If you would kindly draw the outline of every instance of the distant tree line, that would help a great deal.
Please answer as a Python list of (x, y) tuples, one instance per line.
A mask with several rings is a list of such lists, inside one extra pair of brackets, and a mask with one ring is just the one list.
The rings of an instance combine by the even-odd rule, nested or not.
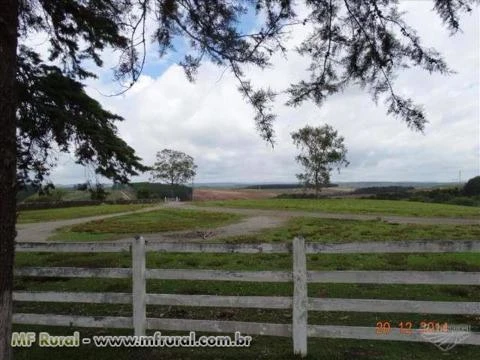
[(384, 200), (405, 200), (425, 202), (450, 204), (454, 205), (473, 206), (480, 206), (480, 175), (471, 179), (462, 187), (443, 188), (427, 190), (414, 190), (413, 188), (403, 187), (383, 187), (361, 188), (354, 191), (354, 193), (363, 194), (373, 194), (372, 196), (368, 196), (368, 198)]
[(412, 186), (379, 186), (377, 187), (365, 187), (356, 189), (352, 192), (355, 194), (388, 194), (393, 193), (397, 194), (402, 193), (407, 193), (413, 191), (415, 188)]
[[(304, 187), (304, 185), (299, 183), (295, 183), (293, 184), (267, 184), (251, 185), (243, 187), (243, 189), (296, 189)], [(339, 185), (337, 184), (325, 184), (327, 185), (323, 185), (323, 187), (335, 187)]]
[(131, 185), (137, 195), (137, 199), (159, 199), (177, 197), (182, 201), (187, 201), (192, 199), (193, 191), (192, 187), (190, 187), (183, 185), (176, 185), (153, 183), (143, 182), (138, 183), (132, 183)]

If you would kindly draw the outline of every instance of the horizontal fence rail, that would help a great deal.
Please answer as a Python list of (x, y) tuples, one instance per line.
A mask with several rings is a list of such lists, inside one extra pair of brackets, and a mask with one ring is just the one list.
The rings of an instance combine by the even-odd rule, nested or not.
[[(395, 284), (464, 285), (480, 285), (480, 272), (434, 271), (307, 271), (306, 255), (324, 253), (333, 254), (370, 253), (439, 253), (480, 252), (480, 241), (420, 241), (364, 242), (329, 244), (305, 243), (303, 239), (297, 238), (290, 244), (218, 244), (146, 242), (142, 237), (130, 243), (16, 243), (16, 252), (129, 252), (132, 256), (132, 268), (25, 267), (15, 269), (15, 276), (86, 278), (132, 278), (132, 293), (64, 292), (47, 291), (41, 292), (15, 291), (12, 298), (17, 302), (55, 302), (80, 303), (132, 304), (133, 317), (99, 316), (86, 316), (18, 313), (13, 315), (13, 323), (22, 324), (64, 326), (122, 328), (133, 328), (135, 335), (143, 335), (148, 328), (175, 331), (232, 332), (239, 331), (247, 334), (292, 337), (294, 345), (293, 353), (303, 356), (307, 354), (307, 337), (429, 342), (428, 337), (421, 333), (421, 329), (412, 329), (412, 333), (406, 334), (394, 327), (387, 333), (378, 334), (375, 327), (324, 325), (308, 325), (308, 311), (325, 311), (470, 315), (480, 315), (480, 302), (462, 302), (362, 299), (324, 298), (311, 298), (307, 296), (307, 283)], [(162, 252), (253, 253), (292, 253), (293, 271), (240, 271), (173, 269), (147, 269), (145, 263), (147, 251)], [(294, 290), (292, 296), (232, 296), (165, 294), (150, 294), (145, 291), (147, 279), (258, 282), (293, 282)], [(181, 319), (146, 318), (146, 305), (284, 309), (292, 309), (292, 324), (287, 324)], [(480, 334), (472, 333), (462, 344), (480, 345)]]
[(132, 304), (132, 294), (128, 293), (105, 293), (65, 292), (55, 292), (51, 291), (43, 292), (35, 292), (15, 291), (13, 294), (13, 300), (21, 302), (57, 302), (80, 303), (94, 303), (117, 304)]
[(87, 278), (131, 278), (132, 272), (130, 268), (88, 268), (66, 267), (25, 267), (14, 269), (14, 276), (48, 277)]
[(132, 328), (132, 317), (108, 316), (85, 316), (67, 315), (45, 314), (17, 313), (13, 315), (12, 321), (16, 324), (33, 325), (57, 326), (72, 327), (70, 326), (81, 327), (106, 328)]
[(417, 284), (440, 285), (480, 285), (480, 272), (445, 272), (423, 271), (311, 271), (306, 273), (309, 283), (334, 283), (379, 284)]
[[(440, 285), (480, 285), (480, 272), (445, 272), (423, 271), (307, 271), (307, 279), (309, 283), (344, 283), (367, 284), (417, 284)], [(145, 274), (147, 279), (166, 280), (188, 280), (258, 282), (293, 282), (292, 272), (282, 271), (238, 271), (171, 269), (148, 269)], [(16, 276), (56, 277), (105, 278), (129, 278), (133, 275), (130, 268), (98, 268), (54, 267), (24, 267), (13, 270)]]
[[(313, 311), (371, 312), (376, 313), (418, 313), (464, 315), (480, 315), (480, 302), (455, 302), (396, 300), (328, 298), (308, 298), (308, 310)], [(216, 307), (256, 308), (273, 309), (290, 309), (292, 305), (292, 298), (279, 296), (229, 296), (205, 295), (157, 294), (146, 294), (146, 303), (150, 305)], [(132, 304), (132, 295), (128, 293), (105, 293), (65, 292), (36, 292), (14, 291), (13, 296), (14, 301), (25, 302), (60, 302), (83, 303)]]
[[(480, 252), (480, 241), (466, 240), (448, 240), (444, 241), (404, 241), (382, 242), (357, 242), (328, 244), (310, 243), (305, 244), (305, 254), (317, 254), (322, 253), (335, 254), (369, 253), (440, 253), (463, 252)], [(210, 253), (292, 253), (292, 245), (287, 243), (277, 244), (266, 243), (262, 244), (223, 244), (187, 243), (177, 242), (173, 243), (165, 242), (157, 242), (153, 241), (145, 241), (146, 251), (165, 252), (193, 253), (197, 252)], [(16, 252), (119, 252), (131, 250), (131, 244), (126, 242), (76, 243), (28, 243), (22, 242), (16, 244)]]
[(232, 271), (210, 270), (191, 270), (169, 269), (148, 269), (146, 275), (148, 279), (175, 280), (199, 280), (222, 281), (262, 282), (292, 282), (292, 275), (290, 272), (282, 271)]

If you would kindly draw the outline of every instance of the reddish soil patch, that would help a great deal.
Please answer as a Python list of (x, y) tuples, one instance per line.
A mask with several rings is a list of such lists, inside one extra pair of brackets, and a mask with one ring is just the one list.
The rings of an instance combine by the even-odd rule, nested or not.
[(279, 194), (276, 192), (264, 190), (236, 190), (202, 189), (194, 189), (193, 194), (194, 200), (229, 200), (246, 199), (250, 199), (269, 198), (274, 197)]

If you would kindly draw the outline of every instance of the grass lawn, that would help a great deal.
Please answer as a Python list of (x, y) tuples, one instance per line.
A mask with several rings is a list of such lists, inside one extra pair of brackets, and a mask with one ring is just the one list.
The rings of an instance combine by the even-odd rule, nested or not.
[[(451, 225), (399, 225), (376, 221), (333, 220), (307, 218), (293, 218), (280, 228), (262, 231), (256, 236), (232, 237), (218, 240), (232, 242), (269, 242), (290, 241), (295, 235), (302, 235), (309, 241), (327, 242), (438, 239), (480, 239), (480, 225), (455, 226)], [(175, 348), (147, 349), (82, 347), (78, 349), (47, 349), (38, 347), (15, 349), (15, 359), (87, 359), (100, 358), (104, 360), (143, 359), (293, 359), (291, 338), (253, 336), (252, 348), (226, 349)], [(308, 270), (409, 270), (432, 271), (480, 271), (480, 255), (471, 253), (453, 254), (313, 254), (307, 256)], [(467, 360), (476, 359), (480, 351), (479, 347), (459, 345), (445, 354), (432, 344), (332, 339), (309, 339), (309, 359), (370, 360), (380, 359), (397, 360), (450, 358)], [(308, 284), (309, 297), (400, 299), (442, 301), (477, 301), (480, 297), (480, 286), (379, 285), (369, 284)], [(147, 268), (209, 269), (246, 271), (265, 270), (292, 270), (291, 254), (198, 254), (148, 252), (147, 257)], [(167, 229), (191, 228), (203, 225), (212, 226), (218, 222), (227, 222), (235, 220), (229, 217), (220, 218), (214, 213), (202, 214), (197, 211), (165, 210), (125, 216), (75, 226), (81, 235), (89, 231), (118, 236), (121, 231), (129, 232), (142, 230), (163, 231)], [(292, 296), (292, 283), (254, 283), (227, 281), (203, 281), (147, 280), (147, 293), (273, 296)], [(476, 316), (334, 312), (312, 312), (308, 314), (310, 324), (350, 325), (374, 327), (377, 321), (389, 321), (396, 326), (399, 322), (412, 321), (416, 329), (422, 320), (471, 325), (473, 331), (480, 331), (480, 318)], [(167, 306), (147, 306), (147, 317), (181, 318), (284, 323), (291, 323), (291, 311), (281, 310)], [(16, 266), (131, 267), (131, 256), (129, 252), (113, 253), (21, 253), (16, 253)], [(131, 279), (34, 278), (17, 277), (14, 282), (15, 290), (42, 291), (131, 292)], [(15, 312), (34, 313), (48, 313), (99, 316), (131, 316), (131, 305), (15, 302)], [(53, 334), (70, 334), (76, 329), (84, 336), (122, 334), (132, 334), (131, 330), (66, 328), (26, 326), (15, 326), (15, 330), (32, 331), (49, 331)], [(162, 334), (186, 334), (162, 331)]]
[(376, 200), (364, 199), (320, 199), (316, 200), (312, 199), (257, 199), (253, 200), (238, 200), (216, 201), (196, 202), (196, 205), (205, 206), (212, 206), (242, 208), (290, 210), (317, 211), (339, 213), (393, 215), (408, 216), (439, 217), (461, 217), (480, 218), (480, 208), (474, 207), (406, 201)]
[[(143, 359), (171, 358), (180, 359), (242, 359), (246, 358), (265, 359), (291, 359), (291, 339), (254, 336), (252, 348), (248, 349), (135, 349), (97, 349), (85, 346), (72, 353), (68, 350), (51, 352), (49, 357), (79, 359), (99, 358), (106, 359), (132, 359), (138, 356)], [(381, 256), (370, 254), (351, 255), (308, 255), (308, 270), (340, 269), (453, 270), (452, 264), (462, 264), (461, 269), (467, 271), (480, 271), (480, 258), (475, 254), (434, 254), (426, 256), (419, 254), (394, 254)], [(480, 286), (377, 285), (363, 284), (310, 284), (308, 289), (310, 297), (400, 299), (450, 301), (474, 301), (480, 297)], [(310, 359), (436, 359), (443, 354), (432, 345), (399, 342), (311, 339), (309, 343)], [(148, 268), (170, 268), (252, 270), (291, 270), (291, 257), (287, 254), (184, 254), (148, 253), (147, 264)], [(292, 292), (292, 283), (260, 283), (200, 281), (148, 280), (147, 291), (153, 293), (277, 296), (290, 296)], [(148, 317), (184, 318), (283, 323), (291, 323), (291, 312), (287, 310), (275, 310), (166, 306), (147, 306)], [(309, 323), (366, 326), (374, 327), (377, 321), (389, 321), (394, 324), (411, 320), (416, 328), (421, 321), (431, 321), (470, 324), (474, 331), (480, 331), (480, 319), (476, 316), (458, 316), (391, 313), (309, 312)], [(35, 278), (17, 277), (14, 282), (15, 290), (48, 291), (131, 292), (131, 280), (127, 279)], [(17, 253), (16, 266), (46, 266), (130, 267), (130, 253), (91, 254)], [(99, 316), (131, 316), (131, 305), (84, 304), (16, 302), (14, 312), (69, 314)], [(69, 334), (78, 329), (83, 336), (118, 334), (119, 330), (18, 326), (14, 329), (45, 331), (60, 334)], [(474, 359), (479, 349), (471, 346), (458, 346), (447, 354), (458, 359)], [(46, 350), (34, 346), (30, 349), (16, 349), (16, 359), (42, 359)], [(174, 334), (163, 330), (162, 334)]]
[(19, 212), (18, 223), (30, 223), (51, 221), (62, 220), (94, 216), (112, 214), (138, 210), (143, 208), (155, 206), (155, 204), (140, 204), (118, 205), (106, 205), (85, 206), (36, 210), (27, 210)]
[(100, 220), (96, 220), (72, 226), (64, 227), (51, 237), (50, 240), (89, 241), (95, 241), (110, 240), (127, 237), (125, 235), (171, 231), (208, 228), (216, 227), (240, 220), (243, 216), (237, 214), (179, 209), (163, 209), (155, 211), (126, 215)]
[(303, 236), (307, 241), (314, 242), (334, 243), (343, 242), (366, 241), (425, 240), (480, 240), (480, 225), (445, 225), (401, 224), (390, 223), (378, 220), (368, 221), (325, 219), (306, 217), (297, 217), (289, 220), (285, 225), (275, 228), (263, 230), (257, 234), (229, 237), (216, 240), (220, 242), (237, 243), (253, 243), (290, 241), (297, 236)]

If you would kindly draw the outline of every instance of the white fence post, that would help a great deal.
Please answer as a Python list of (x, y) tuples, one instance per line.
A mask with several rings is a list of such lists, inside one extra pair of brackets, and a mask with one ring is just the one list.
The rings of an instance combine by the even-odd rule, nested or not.
[(308, 302), (307, 293), (307, 275), (306, 266), (305, 243), (303, 238), (296, 237), (293, 241), (293, 276), (294, 288), (293, 299), (292, 322), (292, 331), (294, 354), (303, 357), (307, 356), (307, 325), (308, 321), (307, 316), (307, 306)]
[(132, 247), (132, 290), (133, 312), (133, 319), (134, 335), (139, 336), (145, 335), (146, 325), (146, 279), (145, 275), (146, 271), (145, 246), (145, 241), (143, 237), (137, 236), (133, 242)]

